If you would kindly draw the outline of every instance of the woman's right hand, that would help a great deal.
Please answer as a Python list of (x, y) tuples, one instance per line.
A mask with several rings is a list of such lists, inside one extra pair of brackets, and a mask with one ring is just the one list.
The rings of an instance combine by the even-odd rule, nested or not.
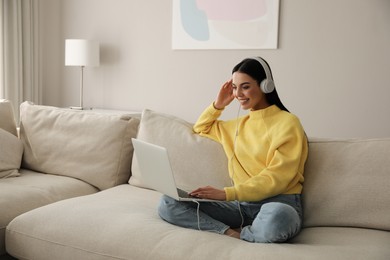
[(234, 100), (234, 96), (232, 83), (232, 79), (223, 84), (220, 90), (214, 103), (214, 107), (217, 109), (223, 109), (227, 106)]

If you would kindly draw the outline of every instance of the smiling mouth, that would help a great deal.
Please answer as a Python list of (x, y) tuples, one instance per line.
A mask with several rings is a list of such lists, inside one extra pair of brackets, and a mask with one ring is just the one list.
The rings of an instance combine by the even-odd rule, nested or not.
[(238, 101), (242, 104), (243, 104), (249, 101), (249, 98), (245, 98), (247, 99), (238, 99)]

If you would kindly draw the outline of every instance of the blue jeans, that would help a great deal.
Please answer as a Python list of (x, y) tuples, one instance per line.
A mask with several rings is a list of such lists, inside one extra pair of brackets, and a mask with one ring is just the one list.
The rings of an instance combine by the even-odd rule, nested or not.
[(178, 226), (223, 234), (230, 228), (238, 228), (243, 227), (240, 234), (240, 238), (245, 241), (264, 243), (284, 242), (298, 234), (300, 232), (302, 224), (302, 217), (301, 196), (298, 194), (280, 195), (257, 202), (240, 202), (234, 201), (228, 202), (224, 201), (218, 202), (199, 202), (199, 204), (192, 202), (181, 202), (164, 195), (162, 196), (158, 210), (160, 217), (170, 223)]

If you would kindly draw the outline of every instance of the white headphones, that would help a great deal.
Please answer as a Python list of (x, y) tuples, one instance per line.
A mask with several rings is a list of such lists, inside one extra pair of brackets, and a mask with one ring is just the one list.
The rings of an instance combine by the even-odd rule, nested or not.
[(263, 68), (265, 72), (266, 76), (266, 80), (265, 78), (260, 84), (260, 87), (263, 93), (267, 94), (272, 92), (275, 88), (275, 85), (273, 79), (271, 71), (268, 65), (262, 58), (258, 57), (254, 57), (250, 58), (253, 59), (259, 62)]

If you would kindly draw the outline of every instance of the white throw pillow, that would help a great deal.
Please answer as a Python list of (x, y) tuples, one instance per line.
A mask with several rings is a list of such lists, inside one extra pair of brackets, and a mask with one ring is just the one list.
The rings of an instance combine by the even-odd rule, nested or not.
[(17, 137), (10, 133), (0, 128), (0, 178), (4, 178), (8, 177), (19, 176), (19, 170), (21, 163), (23, 152), (23, 145), (21, 141)]
[[(201, 186), (211, 185), (220, 188), (231, 185), (230, 179), (228, 174), (227, 159), (222, 146), (218, 143), (210, 139), (198, 135), (193, 132), (191, 124), (179, 118), (172, 116), (148, 110), (144, 110), (142, 116), (139, 130), (137, 138), (163, 147), (167, 148), (176, 183), (178, 187), (187, 190), (191, 190)], [(147, 188), (151, 188), (143, 183), (137, 160), (135, 158), (132, 164), (132, 176), (128, 182), (132, 185)]]

